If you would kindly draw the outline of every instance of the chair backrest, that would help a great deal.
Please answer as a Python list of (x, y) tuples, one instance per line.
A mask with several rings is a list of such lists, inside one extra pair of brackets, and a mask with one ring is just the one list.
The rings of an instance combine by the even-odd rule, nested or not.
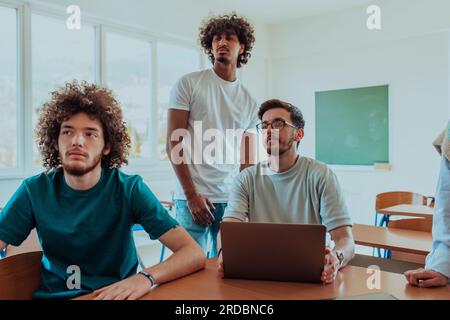
[(392, 192), (388, 192), (377, 194), (376, 199), (375, 209), (377, 210), (401, 204), (410, 204), (427, 205), (427, 197), (423, 195), (417, 193), (401, 191), (394, 191)]
[[(388, 224), (388, 228), (406, 229), (411, 230), (428, 232), (432, 233), (432, 218), (404, 218), (406, 219), (391, 220)], [(423, 255), (414, 254), (392, 251), (391, 256), (392, 259), (397, 260), (411, 262), (425, 264), (425, 256)]]
[(19, 254), (0, 260), (0, 300), (31, 300), (33, 294), (39, 286), (41, 274), (40, 271), (42, 252), (29, 252), (27, 253)]

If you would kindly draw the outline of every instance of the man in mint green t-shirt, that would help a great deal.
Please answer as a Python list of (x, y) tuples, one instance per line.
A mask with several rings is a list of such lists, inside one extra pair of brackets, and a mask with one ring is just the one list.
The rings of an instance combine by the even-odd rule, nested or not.
[[(155, 284), (160, 284), (193, 272), (205, 266), (205, 258), (201, 249), (167, 212), (139, 176), (123, 174), (118, 168), (127, 161), (130, 141), (120, 107), (110, 91), (92, 84), (73, 82), (52, 93), (52, 99), (43, 106), (36, 131), (38, 142), (46, 172), (24, 180), (0, 214), (0, 251), (8, 245), (20, 245), (27, 237), (32, 229), (36, 228), (43, 252), (40, 286), (34, 294), (34, 298), (71, 298), (94, 291), (97, 299), (136, 299), (148, 293)], [(152, 239), (158, 239), (175, 253), (168, 260), (136, 274), (138, 262), (132, 231), (133, 224), (141, 224)], [(79, 283), (70, 281), (74, 272), (79, 272)]]
[[(261, 105), (258, 115), (262, 122), (256, 126), (263, 132), (263, 139), (268, 155), (268, 161), (262, 162), (241, 172), (235, 180), (230, 192), (228, 204), (224, 214), (224, 221), (242, 221), (274, 223), (324, 224), (335, 245), (332, 249), (327, 245), (322, 279), (323, 283), (331, 283), (335, 280), (338, 270), (346, 265), (354, 257), (354, 243), (351, 230), (351, 220), (336, 176), (324, 163), (298, 155), (297, 148), (304, 135), (304, 120), (301, 111), (293, 105), (279, 100), (274, 99), (265, 102)], [(219, 272), (223, 272), (222, 259), (221, 253), (218, 258)]]

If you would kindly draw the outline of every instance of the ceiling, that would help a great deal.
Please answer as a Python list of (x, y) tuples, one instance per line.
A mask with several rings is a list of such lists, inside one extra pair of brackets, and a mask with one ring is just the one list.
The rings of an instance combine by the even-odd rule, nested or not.
[(257, 21), (270, 24), (301, 18), (303, 17), (317, 15), (340, 10), (352, 7), (372, 4), (377, 1), (363, 0), (206, 0), (215, 6), (230, 11), (235, 11), (239, 14), (246, 16)]

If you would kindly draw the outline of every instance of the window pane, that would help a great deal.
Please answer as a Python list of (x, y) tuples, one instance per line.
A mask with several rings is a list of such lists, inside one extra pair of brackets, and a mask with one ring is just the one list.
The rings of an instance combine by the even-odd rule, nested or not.
[(170, 91), (172, 87), (180, 77), (188, 73), (200, 70), (200, 56), (198, 51), (193, 48), (190, 48), (169, 43), (159, 42), (158, 45), (158, 121), (159, 125), (158, 132), (158, 155), (161, 160), (167, 159), (167, 155), (165, 149), (167, 129), (167, 112), (169, 101)]
[(1, 43), (0, 52), (0, 108), (1, 112), (0, 123), (0, 157), (0, 169), (7, 167), (9, 168), (17, 166), (17, 97), (17, 31), (16, 18), (17, 14), (15, 9), (3, 8), (0, 7), (0, 39)]
[[(50, 99), (50, 92), (75, 79), (79, 81), (85, 80), (89, 82), (94, 82), (95, 78), (95, 29), (91, 26), (82, 25), (81, 30), (71, 30), (67, 29), (65, 20), (51, 18), (44, 16), (32, 14), (32, 79), (33, 123), (33, 128), (35, 128), (37, 121), (37, 110), (44, 103)], [(41, 163), (36, 145), (33, 143), (33, 165), (40, 165)]]
[(132, 141), (132, 149), (130, 153), (131, 158), (151, 158), (151, 112), (152, 90), (151, 64), (152, 60), (151, 44), (145, 41), (127, 37), (112, 33), (108, 33), (106, 39), (106, 82), (108, 86), (115, 94), (123, 109), (124, 115)]

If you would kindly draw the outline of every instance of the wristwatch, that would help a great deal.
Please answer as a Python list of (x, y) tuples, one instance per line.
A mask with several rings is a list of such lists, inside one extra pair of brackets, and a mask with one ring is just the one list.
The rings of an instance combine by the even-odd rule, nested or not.
[(336, 250), (333, 252), (335, 252), (337, 259), (338, 257), (339, 263), (339, 267), (341, 267), (343, 263), (344, 259), (344, 256), (342, 251), (340, 250)]
[(138, 274), (140, 274), (146, 277), (151, 283), (151, 287), (155, 287), (153, 286), (157, 285), (156, 281), (152, 275), (144, 271), (139, 271)]

